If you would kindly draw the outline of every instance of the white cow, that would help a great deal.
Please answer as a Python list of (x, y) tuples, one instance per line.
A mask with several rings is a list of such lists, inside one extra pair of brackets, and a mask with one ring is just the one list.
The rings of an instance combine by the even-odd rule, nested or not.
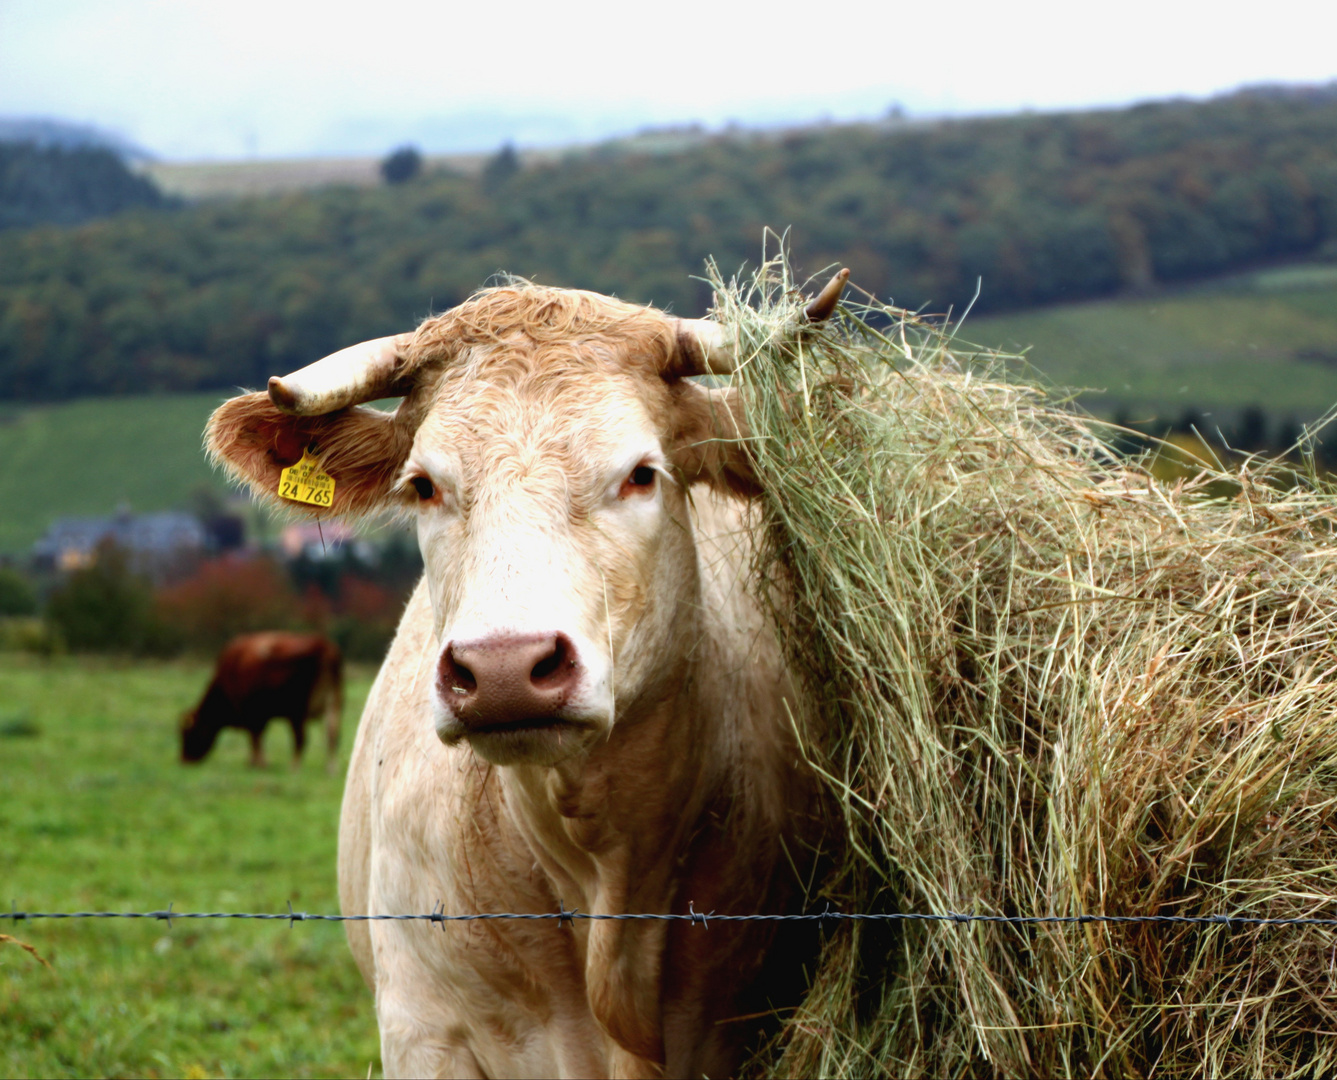
[[(310, 451), (335, 481), (335, 513), (403, 507), (416, 516), (425, 569), (365, 708), (348, 775), (340, 833), (339, 886), (345, 913), (556, 912), (560, 903), (587, 913), (774, 912), (794, 906), (813, 817), (812, 788), (799, 765), (785, 698), (792, 693), (772, 629), (745, 586), (751, 552), (748, 496), (754, 485), (731, 391), (708, 389), (686, 377), (731, 366), (731, 349), (714, 322), (681, 319), (586, 292), (524, 286), (487, 290), (409, 333), (347, 349), (220, 407), (209, 423), (211, 453), (260, 494), (275, 496), (280, 470)], [(351, 948), (375, 996), (387, 1076), (726, 1076), (778, 985), (759, 977), (775, 939), (773, 925), (551, 920), (348, 923)], [(809, 318), (826, 317), (844, 285), (844, 271), (809, 308)], [(393, 393), (405, 398), (393, 415), (356, 405)]]

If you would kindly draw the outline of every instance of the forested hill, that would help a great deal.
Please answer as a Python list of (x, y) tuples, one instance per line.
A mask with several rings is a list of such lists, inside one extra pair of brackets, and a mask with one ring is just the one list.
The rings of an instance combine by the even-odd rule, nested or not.
[(1016, 308), (1215, 274), (1267, 260), (1337, 251), (1337, 93), (1255, 90), (1204, 103), (1170, 102), (1104, 112), (824, 128), (776, 136), (721, 137), (680, 153), (636, 156), (610, 149), (524, 170), (502, 155), (479, 178), (435, 174), (372, 190), (340, 189), (123, 216), (73, 228), (0, 233), (0, 396), (32, 400), (94, 394), (254, 385), (354, 340), (402, 329), (461, 299), (499, 269), (699, 314), (709, 297), (693, 276), (710, 253), (727, 269), (759, 257), (763, 227), (791, 227), (794, 258), (809, 271), (844, 262), (863, 287), (911, 306), (961, 307), (984, 279), (977, 310)]
[(26, 141), (0, 141), (0, 229), (28, 228), (47, 223), (70, 225), (136, 208), (164, 206), (167, 202), (152, 182), (130, 171), (113, 149), (92, 145), (60, 145)]

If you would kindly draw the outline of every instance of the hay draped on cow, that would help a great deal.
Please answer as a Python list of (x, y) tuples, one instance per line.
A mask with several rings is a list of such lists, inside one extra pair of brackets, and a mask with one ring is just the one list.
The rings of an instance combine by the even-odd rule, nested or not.
[[(1006, 915), (1337, 916), (1337, 646), (1337, 551), (1333, 493), (1325, 481), (1258, 459), (1232, 475), (1205, 466), (1196, 480), (1169, 485), (1110, 450), (1101, 425), (1008, 378), (1000, 360), (967, 349), (913, 314), (872, 302), (796, 339), (793, 328), (802, 301), (782, 259), (742, 284), (715, 278), (718, 319), (732, 336), (765, 524), (756, 577), (809, 692), (810, 712), (796, 718), (806, 756), (826, 782), (840, 844), (814, 909)], [(843, 924), (829, 932), (812, 989), (756, 1068), (787, 1076), (1035, 1075), (1186, 1076), (1323, 1075), (1337, 1066), (1337, 937), (1330, 928), (1165, 925)]]

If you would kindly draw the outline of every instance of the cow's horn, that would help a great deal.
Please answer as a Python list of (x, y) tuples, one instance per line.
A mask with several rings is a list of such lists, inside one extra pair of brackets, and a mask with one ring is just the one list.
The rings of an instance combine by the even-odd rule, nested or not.
[(403, 356), (412, 335), (402, 334), (368, 341), (342, 349), (284, 377), (270, 377), (267, 393), (275, 406), (283, 412), (296, 415), (322, 415), (346, 406), (404, 393), (406, 389), (401, 383)]
[[(703, 374), (707, 373), (728, 374), (735, 370), (737, 361), (733, 343), (719, 323), (709, 319), (679, 319), (677, 322), (681, 343), (676, 364), (670, 373), (675, 376)], [(851, 274), (848, 268), (842, 268), (805, 308), (801, 320), (805, 324), (825, 321), (834, 311)]]
[(842, 268), (833, 277), (813, 301), (807, 305), (804, 311), (804, 318), (806, 322), (812, 323), (824, 321), (834, 312), (850, 275), (849, 268)]
[(733, 343), (720, 324), (710, 319), (678, 319), (679, 350), (671, 375), (729, 374), (735, 369), (736, 361)]

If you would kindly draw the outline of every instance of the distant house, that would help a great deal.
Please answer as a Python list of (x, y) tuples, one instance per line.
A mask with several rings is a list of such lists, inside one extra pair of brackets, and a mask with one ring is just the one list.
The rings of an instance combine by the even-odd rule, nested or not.
[(57, 519), (33, 548), (34, 559), (40, 567), (69, 572), (90, 566), (96, 561), (99, 546), (110, 544), (126, 552), (136, 570), (153, 574), (187, 557), (203, 553), (210, 540), (203, 525), (191, 514), (180, 512), (164, 512), (138, 515), (122, 512), (110, 517)]

